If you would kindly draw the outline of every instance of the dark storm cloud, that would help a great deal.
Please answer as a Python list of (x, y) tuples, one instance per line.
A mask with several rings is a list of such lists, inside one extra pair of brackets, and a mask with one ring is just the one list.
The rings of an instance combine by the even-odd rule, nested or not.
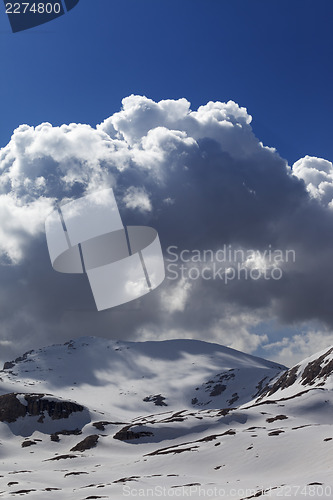
[[(295, 175), (274, 149), (264, 147), (254, 135), (250, 126), (251, 117), (235, 103), (209, 103), (192, 113), (186, 100), (154, 102), (141, 96), (132, 96), (123, 100), (123, 108), (95, 129), (85, 125), (53, 127), (47, 123), (35, 128), (24, 125), (15, 131), (10, 142), (0, 153), (0, 187), (1, 283), (0, 290), (3, 352), (18, 352), (33, 345), (60, 342), (79, 335), (98, 335), (135, 339), (185, 335), (213, 339), (226, 344), (252, 351), (268, 340), (267, 335), (254, 334), (253, 329), (261, 319), (269, 317), (290, 323), (318, 319), (333, 327), (332, 286), (333, 212), (330, 205), (332, 189), (333, 170), (330, 162), (306, 157), (295, 164)], [(84, 276), (72, 276), (53, 272), (49, 261), (43, 230), (44, 221), (56, 200), (71, 199), (107, 187), (114, 188), (124, 224), (151, 225), (157, 229), (166, 255), (170, 245), (189, 250), (218, 249), (228, 244), (238, 248), (264, 251), (269, 248), (295, 251), (296, 262), (283, 263), (283, 276), (278, 280), (232, 280), (227, 285), (221, 280), (166, 280), (159, 289), (137, 301), (100, 313), (95, 308), (91, 292)], [(246, 266), (261, 266), (250, 261)]]

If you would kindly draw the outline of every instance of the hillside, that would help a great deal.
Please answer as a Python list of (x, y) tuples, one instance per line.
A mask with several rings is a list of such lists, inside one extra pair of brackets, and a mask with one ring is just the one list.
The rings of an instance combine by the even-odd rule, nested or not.
[(0, 417), (0, 448), (1, 458), (0, 499), (23, 494), (32, 499), (45, 498), (45, 491), (50, 499), (118, 498), (125, 496), (161, 497), (175, 494), (199, 499), (203, 496), (243, 499), (258, 497), (266, 498), (288, 496), (288, 487), (293, 493), (293, 498), (309, 497), (314, 487), (317, 498), (333, 491), (332, 470), (333, 454), (331, 349), (315, 355), (289, 370), (283, 366), (215, 344), (192, 340), (179, 340), (131, 343), (88, 337), (30, 352), (6, 364), (1, 374)]

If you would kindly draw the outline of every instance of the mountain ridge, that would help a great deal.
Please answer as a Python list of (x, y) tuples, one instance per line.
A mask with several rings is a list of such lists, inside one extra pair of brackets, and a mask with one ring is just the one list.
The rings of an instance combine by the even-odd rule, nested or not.
[(23, 392), (28, 388), (36, 387), (37, 392), (56, 392), (64, 398), (71, 398), (73, 393), (80, 399), (80, 386), (93, 388), (96, 394), (106, 390), (112, 395), (114, 409), (119, 408), (119, 419), (123, 418), (121, 409), (124, 399), (130, 400), (136, 408), (141, 407), (143, 413), (153, 406), (168, 406), (172, 409), (199, 407), (211, 408), (218, 407), (229, 407), (236, 402), (239, 404), (253, 398), (265, 380), (266, 382), (288, 368), (279, 364), (246, 354), (227, 347), (202, 341), (189, 339), (181, 340), (134, 342), (113, 341), (92, 337), (85, 337), (33, 351), (29, 351), (12, 362), (6, 362), (0, 375), (1, 379), (0, 393), (16, 391)]

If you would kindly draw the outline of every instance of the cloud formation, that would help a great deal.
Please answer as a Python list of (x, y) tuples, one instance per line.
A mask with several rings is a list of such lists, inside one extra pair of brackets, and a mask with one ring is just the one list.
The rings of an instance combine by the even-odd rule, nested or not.
[(321, 158), (307, 156), (294, 163), (293, 167), (293, 174), (304, 181), (307, 190), (311, 197), (319, 201), (323, 206), (333, 208), (333, 166), (331, 162)]
[[(116, 338), (147, 339), (186, 336), (212, 340), (253, 352), (267, 344), (278, 346), (268, 332), (259, 333), (258, 325), (269, 318), (288, 326), (314, 320), (321, 321), (329, 331), (333, 324), (332, 293), (333, 268), (331, 262), (333, 243), (333, 168), (329, 161), (311, 157), (300, 159), (291, 169), (274, 148), (266, 147), (254, 136), (248, 111), (233, 102), (210, 102), (193, 112), (187, 99), (154, 101), (145, 97), (132, 95), (123, 100), (121, 109), (95, 128), (80, 123), (53, 127), (48, 122), (35, 127), (24, 125), (15, 130), (9, 144), (0, 151), (0, 289), (3, 357), (38, 344), (60, 342), (79, 335), (102, 335)], [(48, 258), (44, 232), (44, 221), (57, 201), (69, 200), (106, 187), (114, 189), (124, 224), (150, 225), (158, 230), (164, 251), (171, 245), (179, 249), (218, 250), (225, 245), (240, 249), (253, 249), (263, 252), (268, 249), (293, 249), (296, 256), (295, 262), (280, 262), (284, 275), (279, 279), (246, 279), (244, 275), (227, 283), (220, 279), (167, 279), (159, 289), (138, 301), (101, 313), (96, 312), (89, 287), (83, 276), (62, 275), (53, 271)], [(257, 261), (263, 266), (263, 258), (249, 259), (251, 270)], [(192, 266), (202, 270), (205, 263), (195, 261)]]

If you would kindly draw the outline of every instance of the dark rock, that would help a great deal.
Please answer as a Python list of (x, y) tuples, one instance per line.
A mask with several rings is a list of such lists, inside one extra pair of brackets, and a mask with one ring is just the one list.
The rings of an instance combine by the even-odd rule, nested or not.
[(73, 476), (71, 475), (76, 475), (89, 474), (88, 472), (68, 472), (70, 473), (66, 473), (64, 477)]
[(167, 404), (163, 402), (166, 398), (162, 396), (160, 394), (152, 396), (153, 395), (151, 395), (143, 399), (144, 402), (155, 402), (153, 403), (157, 406), (167, 406)]
[[(16, 471), (8, 472), (8, 474), (17, 474), (28, 473), (32, 473), (32, 471), (30, 470), (20, 470)], [(3, 477), (2, 475), (1, 477)]]
[(23, 417), (27, 414), (27, 409), (25, 405), (24, 405), (16, 398), (16, 394), (11, 393), (0, 396), (0, 422), (6, 422), (11, 423), (16, 421), (18, 417)]
[(98, 421), (100, 422), (95, 422), (92, 424), (96, 429), (101, 431), (105, 431), (105, 426), (113, 423), (106, 421)]
[(327, 356), (329, 356), (333, 351), (333, 347), (324, 354), (315, 360), (309, 363), (305, 368), (301, 377), (302, 381), (302, 385), (308, 385), (306, 384), (313, 385), (316, 381), (316, 379), (321, 379), (326, 380), (328, 376), (332, 374), (333, 370), (333, 359), (329, 361), (327, 360), (325, 365), (323, 367), (321, 366)]
[(92, 435), (88, 436), (83, 440), (77, 444), (77, 445), (70, 449), (70, 451), (80, 451), (80, 452), (96, 447), (99, 437), (98, 435)]
[(229, 430), (223, 433), (222, 435), (235, 435), (236, 433), (236, 431), (232, 429), (229, 429)]
[[(201, 486), (201, 483), (188, 483), (181, 486), (182, 487), (186, 487), (197, 486)], [(177, 488), (180, 486), (176, 485), (178, 486), (172, 486), (172, 488)]]
[(46, 398), (44, 394), (25, 394), (24, 398), (28, 405), (23, 404), (18, 400), (16, 392), (0, 396), (0, 421), (9, 423), (14, 422), (20, 417), (31, 416), (40, 416), (38, 421), (42, 424), (44, 413), (46, 411), (52, 420), (68, 418), (71, 413), (83, 411), (84, 407), (73, 402), (60, 400), (50, 400)]
[(115, 484), (118, 483), (125, 483), (129, 481), (137, 481), (135, 480), (140, 479), (140, 476), (129, 476), (131, 477), (127, 477), (121, 478), (112, 482)]
[(176, 445), (172, 447), (170, 447), (159, 449), (145, 455), (143, 456), (152, 456), (161, 455), (174, 454), (178, 454), (189, 451), (197, 451), (198, 447), (199, 446), (195, 445), (185, 448), (179, 448), (179, 447), (190, 443), (186, 443), (184, 444)]
[(11, 492), (12, 495), (21, 494), (26, 494), (37, 491), (36, 489), (24, 490), (25, 489)]
[(86, 497), (86, 499), (84, 500), (95, 500), (103, 498), (107, 498), (104, 496), (99, 496), (94, 495)]
[(224, 416), (228, 415), (231, 411), (235, 409), (236, 408), (231, 408), (225, 409), (226, 408), (219, 410), (220, 411), (216, 414), (219, 416)]
[(77, 428), (73, 430), (65, 430), (57, 431), (56, 434), (59, 435), (81, 435), (82, 433), (83, 432), (79, 429)]
[(283, 373), (279, 378), (273, 385), (272, 387), (268, 387), (261, 395), (261, 398), (266, 395), (270, 395), (274, 393), (278, 390), (280, 389), (284, 389), (294, 384), (297, 379), (297, 375), (299, 368), (299, 364), (291, 369)]
[(271, 432), (270, 433), (269, 431), (268, 436), (277, 436), (282, 433), (284, 433), (284, 431), (282, 430), (276, 430)]
[(26, 394), (25, 398), (28, 404), (27, 407), (27, 412), (31, 415), (39, 415), (46, 411), (50, 417), (54, 420), (68, 418), (70, 414), (77, 412), (83, 412), (84, 407), (73, 402), (60, 400), (56, 401), (52, 400), (48, 400), (47, 398), (41, 399), (45, 395), (34, 395)]
[(37, 443), (35, 441), (29, 440), (25, 440), (27, 441), (23, 441), (21, 445), (22, 448), (28, 447), (32, 445), (36, 445)]
[(74, 459), (78, 457), (75, 455), (71, 455), (67, 454), (65, 455), (61, 455), (45, 460), (46, 461), (56, 461), (64, 459)]
[(257, 391), (252, 397), (254, 399), (260, 395), (260, 394), (266, 390), (267, 390), (268, 384), (264, 385), (266, 386), (263, 385), (265, 381), (268, 377), (266, 375), (264, 378), (259, 381), (256, 387)]
[(226, 389), (226, 385), (220, 384), (216, 384), (213, 389), (210, 393), (210, 396), (217, 396), (221, 394)]
[(15, 362), (13, 361), (9, 361), (11, 362), (5, 362), (3, 368), (3, 370), (9, 370), (15, 366)]
[(26, 360), (28, 356), (34, 352), (35, 351), (31, 350), (21, 355), (23, 356), (18, 357), (13, 361), (5, 362), (4, 365), (3, 370), (7, 370), (12, 368), (18, 363)]
[[(333, 353), (333, 347), (316, 359), (308, 363), (301, 376), (301, 385), (314, 385), (317, 381), (317, 385), (323, 385), (325, 381), (333, 372), (333, 359), (324, 359)], [(260, 396), (260, 400), (264, 396), (271, 395), (280, 389), (284, 389), (291, 386), (297, 380), (297, 376), (300, 366), (298, 365), (283, 373), (275, 383), (271, 387), (267, 386)]]
[(266, 422), (271, 423), (275, 421), (280, 420), (288, 419), (288, 417), (284, 415), (278, 415), (277, 416), (270, 418), (268, 418), (267, 417)]
[(113, 438), (116, 439), (123, 441), (138, 439), (142, 437), (146, 437), (153, 436), (153, 433), (144, 431), (134, 432), (130, 430), (131, 425), (129, 425), (123, 428), (114, 435)]
[(60, 441), (59, 435), (78, 435), (82, 434), (82, 431), (79, 429), (77, 428), (73, 430), (66, 430), (58, 431), (50, 435), (51, 441), (58, 442)]
[(99, 498), (105, 498), (107, 497), (102, 497), (95, 495), (90, 495), (90, 496), (85, 498), (85, 500), (97, 500)]
[(235, 393), (231, 396), (233, 397), (229, 400), (227, 402), (229, 406), (233, 405), (239, 398), (238, 394), (236, 393)]

